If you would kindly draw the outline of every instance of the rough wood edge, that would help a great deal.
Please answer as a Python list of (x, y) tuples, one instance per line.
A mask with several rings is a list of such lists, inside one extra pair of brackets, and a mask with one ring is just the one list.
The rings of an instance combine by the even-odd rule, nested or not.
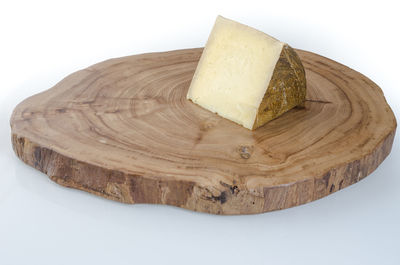
[(64, 156), (50, 149), (42, 147), (21, 135), (12, 133), (12, 145), (15, 153), (22, 161), (48, 175), (51, 180), (63, 186), (81, 190), (116, 201), (132, 204), (136, 203), (165, 204), (185, 208), (191, 210), (216, 214), (253, 214), (288, 208), (316, 200), (342, 189), (359, 181), (375, 170), (391, 151), (396, 127), (384, 138), (380, 142), (372, 152), (356, 160), (345, 163), (305, 181), (273, 187), (262, 187), (262, 194), (255, 194), (241, 187), (225, 183), (221, 183), (226, 189), (217, 194), (211, 193), (212, 187), (205, 187), (193, 182), (177, 180), (173, 181), (147, 178), (143, 176), (127, 174), (120, 171), (106, 169)]

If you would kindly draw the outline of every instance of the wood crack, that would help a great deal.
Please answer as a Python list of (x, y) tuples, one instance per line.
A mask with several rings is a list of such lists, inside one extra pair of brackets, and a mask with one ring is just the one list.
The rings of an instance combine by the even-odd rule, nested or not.
[(328, 104), (332, 104), (332, 102), (330, 101), (317, 100), (309, 99), (304, 100), (308, 102), (319, 103)]

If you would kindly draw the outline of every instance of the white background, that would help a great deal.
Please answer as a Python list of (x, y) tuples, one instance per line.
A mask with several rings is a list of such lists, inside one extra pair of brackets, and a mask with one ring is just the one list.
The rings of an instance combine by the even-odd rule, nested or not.
[(360, 182), (323, 199), (301, 206), (285, 210), (250, 216), (218, 216), (194, 212), (169, 206), (147, 205), (126, 205), (110, 201), (79, 191), (65, 188), (52, 182), (43, 174), (23, 164), (13, 153), (10, 142), (9, 118), (14, 107), (23, 99), (51, 87), (68, 74), (105, 59), (147, 52), (196, 47), (204, 45), (216, 17), (219, 14), (257, 28), (295, 47), (315, 52), (340, 62), (366, 75), (380, 86), (397, 117), (400, 113), (400, 67), (399, 8), (394, 1), (261, 1), (172, 1), (59, 1), (36, 1), (0, 1), (0, 264), (193, 264), (400, 264), (400, 160), (399, 137), (396, 137), (391, 154), (374, 173)]

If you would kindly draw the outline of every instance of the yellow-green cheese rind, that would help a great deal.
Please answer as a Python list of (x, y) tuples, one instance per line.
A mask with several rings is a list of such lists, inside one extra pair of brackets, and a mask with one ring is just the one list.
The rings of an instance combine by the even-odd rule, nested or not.
[(256, 129), (269, 121), (274, 119), (291, 109), (297, 106), (304, 106), (306, 94), (306, 80), (305, 71), (300, 59), (294, 50), (289, 45), (285, 44), (282, 49), (280, 56), (277, 62), (271, 79), (265, 94), (259, 107), (257, 115), (252, 130)]

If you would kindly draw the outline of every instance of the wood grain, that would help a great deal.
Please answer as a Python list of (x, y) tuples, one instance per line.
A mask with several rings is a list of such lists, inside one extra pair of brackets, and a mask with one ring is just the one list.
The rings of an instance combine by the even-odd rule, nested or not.
[(184, 98), (202, 51), (202, 48), (138, 55), (108, 60), (72, 74), (50, 89), (25, 100), (16, 107), (11, 118), (13, 150), (21, 160), (46, 174), (57, 183), (125, 203), (149, 203), (166, 204), (214, 214), (252, 214), (287, 208), (316, 200), (357, 182), (372, 172), (390, 152), (396, 129), (396, 120), (379, 87), (363, 75), (343, 65), (313, 53), (297, 50), (306, 70), (308, 91), (305, 108), (292, 110), (255, 131), (251, 131), (201, 108)]

